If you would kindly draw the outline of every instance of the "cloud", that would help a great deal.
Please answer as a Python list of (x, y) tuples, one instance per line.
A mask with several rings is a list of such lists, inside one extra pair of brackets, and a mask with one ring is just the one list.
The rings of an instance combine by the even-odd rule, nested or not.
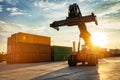
[(20, 15), (25, 14), (26, 13), (19, 12), (15, 12), (10, 14), (11, 16)]
[[(0, 21), (0, 34), (4, 35), (4, 34), (8, 34), (8, 33), (14, 33), (14, 32), (17, 32), (22, 30), (22, 26), (18, 24), (13, 24), (13, 23), (7, 23), (8, 22)], [(4, 33), (4, 34), (3, 33)]]
[(61, 19), (65, 19), (65, 18), (67, 15), (67, 11), (66, 10), (63, 10), (59, 11), (53, 11), (52, 13), (46, 14), (43, 16), (49, 19), (56, 20)]
[(50, 35), (50, 30), (49, 32), (50, 27), (45, 26), (47, 27), (44, 26), (46, 25), (36, 26), (33, 27), (20, 24), (10, 23), (2, 21), (0, 21), (0, 35), (4, 35), (4, 36), (12, 34), (19, 32), (23, 32), (30, 33), (37, 34)]
[(98, 24), (98, 26), (106, 28), (106, 27), (109, 28), (114, 28), (112, 29), (116, 28), (119, 29), (120, 28), (119, 23), (120, 25), (119, 21), (120, 23), (120, 17), (119, 19), (120, 13), (120, 8), (119, 4), (120, 6), (120, 1), (118, 0), (102, 0), (102, 1), (93, 7), (93, 12), (96, 14), (99, 26)]
[(11, 16), (20, 15), (26, 14), (26, 12), (15, 7), (11, 7), (13, 8), (6, 8), (7, 11), (9, 11)]
[(7, 8), (6, 10), (10, 11), (11, 12), (17, 12), (19, 9), (15, 7), (11, 8)]
[(80, 2), (92, 2), (96, 0), (94, 0), (77, 0)]
[(120, 0), (103, 0), (105, 2), (109, 2), (107, 3), (111, 2), (109, 3), (113, 2), (117, 2), (120, 1)]
[(80, 2), (84, 2), (84, 0), (77, 0)]
[(66, 6), (66, 2), (61, 2), (63, 1), (59, 2), (61, 3), (49, 2), (49, 0), (46, 1), (42, 0), (40, 1), (36, 1), (33, 3), (35, 7), (39, 7), (44, 9), (45, 10), (54, 9), (52, 10), (64, 8)]
[(0, 2), (3, 2), (3, 0), (0, 0)]
[(0, 12), (4, 11), (3, 10), (2, 5), (0, 5)]
[(34, 5), (36, 9), (39, 9), (36, 11), (41, 13), (42, 12), (41, 16), (42, 15), (44, 15), (42, 16), (48, 20), (52, 20), (50, 19), (54, 20), (59, 19), (63, 19), (67, 16), (68, 10), (68, 6), (66, 0), (60, 1), (58, 2), (54, 0), (52, 1), (46, 0), (48, 1), (40, 0), (41, 1), (37, 1), (33, 2)]
[(68, 6), (66, 0), (45, 0), (47, 1), (43, 0), (36, 0), (32, 3), (33, 5), (34, 10), (31, 12), (29, 13), (32, 14), (32, 19), (34, 19), (36, 24), (34, 25), (38, 24), (36, 25), (43, 24), (43, 19), (45, 21), (44, 24), (49, 24), (47, 25), (48, 27), (50, 23), (55, 20), (65, 19), (68, 13)]
[(120, 29), (117, 29), (113, 28), (115, 29), (111, 28), (98, 28), (101, 30), (99, 31), (107, 34), (112, 33), (120, 33)]
[(120, 6), (118, 5), (120, 5), (120, 1), (112, 1), (104, 0), (106, 1), (102, 2), (95, 6), (94, 11), (94, 12), (98, 13), (98, 16), (101, 17), (107, 14), (115, 13), (119, 12), (117, 11), (120, 10)]
[(120, 40), (119, 42), (120, 38), (120, 35), (119, 37), (120, 31), (120, 29), (113, 29), (107, 28), (103, 28), (102, 30), (104, 33), (104, 35), (105, 33), (108, 40), (109, 44), (107, 44), (112, 46), (106, 46), (108, 47), (112, 47), (112, 48), (116, 46), (119, 46), (120, 44)]
[(102, 16), (106, 14), (117, 13), (118, 11), (119, 9), (120, 11), (120, 3), (118, 4), (117, 4), (109, 8), (103, 13), (100, 14), (100, 16)]
[(20, 2), (18, 1), (20, 0), (5, 0), (8, 4), (15, 5)]

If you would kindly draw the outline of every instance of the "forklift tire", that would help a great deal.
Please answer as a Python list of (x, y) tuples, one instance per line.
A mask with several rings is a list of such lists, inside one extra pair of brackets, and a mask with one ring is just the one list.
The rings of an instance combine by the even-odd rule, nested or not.
[(97, 62), (96, 57), (93, 55), (89, 55), (88, 60), (88, 65), (91, 66), (96, 66)]
[(96, 58), (96, 64), (98, 64), (98, 58)]
[(82, 65), (85, 65), (86, 62), (82, 61)]
[(76, 66), (77, 65), (76, 56), (77, 55), (70, 55), (68, 58), (68, 65), (71, 66)]

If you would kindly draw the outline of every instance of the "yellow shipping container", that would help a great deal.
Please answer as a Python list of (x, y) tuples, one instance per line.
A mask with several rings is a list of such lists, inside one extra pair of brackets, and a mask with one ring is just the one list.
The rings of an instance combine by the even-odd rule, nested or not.
[(20, 33), (13, 34), (12, 37), (13, 38), (17, 41), (15, 42), (21, 42), (28, 43), (41, 44), (50, 45), (50, 37), (48, 37), (36, 35), (26, 33), (18, 32)]

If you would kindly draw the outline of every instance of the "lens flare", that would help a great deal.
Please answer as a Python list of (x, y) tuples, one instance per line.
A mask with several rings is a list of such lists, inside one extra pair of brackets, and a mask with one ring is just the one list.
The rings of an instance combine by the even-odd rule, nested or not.
[(91, 40), (93, 44), (94, 45), (102, 47), (104, 47), (108, 42), (106, 38), (106, 35), (102, 33), (98, 32), (96, 32), (92, 34), (91, 39)]

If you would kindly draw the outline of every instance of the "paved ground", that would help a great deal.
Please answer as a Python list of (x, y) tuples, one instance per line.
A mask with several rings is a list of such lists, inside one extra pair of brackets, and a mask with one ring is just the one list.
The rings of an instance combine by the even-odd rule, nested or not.
[(54, 62), (39, 63), (25, 64), (7, 64), (4, 62), (5, 63), (0, 63), (0, 80), (120, 80), (120, 57), (115, 57), (113, 58), (107, 58), (101, 59), (99, 60), (99, 64), (96, 66), (83, 66), (79, 65), (75, 67), (68, 67), (67, 62), (63, 61), (65, 62), (56, 62), (52, 63)]

